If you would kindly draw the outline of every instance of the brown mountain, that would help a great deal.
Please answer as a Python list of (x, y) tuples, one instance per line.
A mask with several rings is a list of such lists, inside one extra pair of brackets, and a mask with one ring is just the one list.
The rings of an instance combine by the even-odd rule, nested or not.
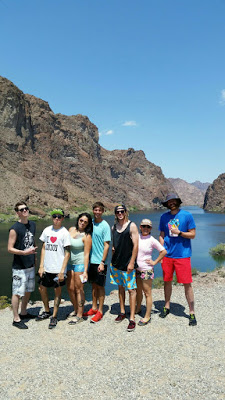
[(221, 212), (225, 213), (225, 173), (219, 175), (208, 188), (205, 195), (204, 205), (204, 209), (207, 211)]
[(183, 203), (183, 205), (196, 205), (200, 207), (202, 207), (204, 202), (204, 195), (202, 191), (196, 187), (182, 179), (178, 178), (169, 178), (170, 183), (172, 184), (176, 192), (177, 192)]
[(161, 204), (171, 186), (162, 173), (161, 168), (148, 161), (143, 151), (134, 151), (134, 149), (109, 151), (101, 147), (98, 142), (99, 138), (98, 129), (86, 116), (78, 115), (69, 116), (53, 113), (47, 102), (21, 91), (11, 82), (4, 78), (0, 77), (0, 142), (1, 148), (0, 171), (0, 182), (1, 194), (0, 205), (1, 211), (5, 212), (13, 206), (18, 199), (26, 199), (35, 208), (40, 210), (47, 209), (53, 206), (59, 206), (68, 211), (79, 206), (85, 207), (100, 199), (110, 208), (117, 202), (125, 201), (128, 206), (135, 206), (142, 209), (151, 208), (159, 208)]
[(193, 182), (190, 184), (201, 190), (205, 196), (205, 194), (207, 189), (211, 183), (208, 182), (204, 182), (197, 181)]

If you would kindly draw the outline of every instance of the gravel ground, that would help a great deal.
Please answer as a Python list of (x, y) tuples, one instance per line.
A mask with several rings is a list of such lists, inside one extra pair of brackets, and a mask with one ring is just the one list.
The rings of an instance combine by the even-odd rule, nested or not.
[[(225, 399), (225, 361), (224, 356), (225, 340), (224, 327), (225, 279), (210, 279), (210, 283), (203, 284), (196, 279), (194, 283), (196, 310), (198, 325), (194, 327), (188, 327), (188, 311), (182, 286), (173, 287), (171, 314), (164, 320), (157, 316), (163, 305), (163, 289), (153, 289), (153, 302), (152, 323), (144, 327), (137, 326), (134, 332), (127, 332), (128, 319), (117, 325), (114, 320), (119, 309), (117, 291), (106, 297), (104, 319), (96, 324), (90, 324), (88, 320), (75, 326), (68, 325), (67, 314), (72, 310), (69, 302), (63, 302), (60, 308), (58, 326), (53, 330), (48, 329), (48, 320), (38, 322), (31, 320), (27, 323), (29, 330), (19, 330), (12, 326), (12, 313), (10, 308), (0, 311), (1, 359), (1, 376), (0, 399), (29, 399), (89, 399), (149, 399), (153, 400), (176, 399), (204, 399), (214, 400)], [(29, 308), (31, 312), (37, 314), (41, 308), (41, 303), (37, 302)], [(85, 309), (90, 308), (87, 302)], [(136, 322), (141, 318), (137, 315)]]

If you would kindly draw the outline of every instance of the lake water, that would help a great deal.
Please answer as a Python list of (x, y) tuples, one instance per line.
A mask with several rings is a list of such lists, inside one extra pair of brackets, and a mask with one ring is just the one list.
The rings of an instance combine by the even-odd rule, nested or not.
[[(184, 207), (184, 209), (191, 212), (194, 218), (197, 227), (196, 232), (196, 238), (192, 242), (192, 267), (197, 269), (203, 272), (213, 270), (217, 266), (217, 262), (209, 255), (209, 249), (215, 246), (219, 243), (225, 243), (225, 214), (207, 213), (200, 208), (196, 207)], [(11, 273), (12, 255), (7, 252), (8, 230), (12, 223), (8, 224), (0, 223), (0, 248), (1, 252), (0, 267), (1, 274), (0, 285), (0, 295), (5, 295), (11, 298)], [(148, 211), (132, 214), (130, 214), (130, 219), (135, 222), (138, 226), (143, 218), (147, 217), (151, 219), (153, 223), (152, 235), (158, 239), (159, 233), (158, 228), (161, 211), (147, 212)], [(36, 238), (39, 237), (43, 229), (48, 225), (50, 225), (50, 221), (39, 221), (37, 224), (37, 234)], [(108, 273), (106, 287), (106, 295), (118, 287), (109, 283), (109, 270)], [(91, 296), (91, 288), (89, 284), (85, 284), (86, 299), (89, 300)], [(155, 277), (163, 276), (162, 275), (161, 267), (159, 263), (155, 268)], [(114, 222), (114, 216), (106, 216), (105, 218), (111, 227)], [(40, 298), (37, 288), (30, 299), (35, 300), (40, 299)], [(64, 225), (68, 228), (74, 224), (72, 220), (65, 220)], [(41, 242), (37, 238), (38, 254), (38, 261), (41, 248)], [(63, 291), (63, 297), (68, 299), (66, 288), (64, 286)], [(110, 249), (108, 259), (108, 266), (111, 256), (111, 247)], [(153, 254), (153, 260), (157, 253)]]

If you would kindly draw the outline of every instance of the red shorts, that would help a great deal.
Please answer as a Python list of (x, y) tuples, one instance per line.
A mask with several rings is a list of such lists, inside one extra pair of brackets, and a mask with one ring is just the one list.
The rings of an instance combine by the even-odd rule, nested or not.
[(187, 284), (192, 282), (191, 262), (190, 258), (181, 258), (179, 259), (164, 257), (162, 261), (163, 277), (164, 281), (172, 281), (173, 279), (173, 274), (175, 269), (177, 280), (177, 282), (180, 283)]

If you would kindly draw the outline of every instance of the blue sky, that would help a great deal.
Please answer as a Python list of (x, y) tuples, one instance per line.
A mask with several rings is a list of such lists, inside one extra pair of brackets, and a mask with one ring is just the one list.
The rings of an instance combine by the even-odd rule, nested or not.
[(179, 177), (190, 182), (197, 180), (211, 182), (221, 173), (225, 172), (224, 152), (225, 148), (225, 51), (224, 47), (225, 29), (225, 0), (86, 0), (0, 0), (0, 49), (1, 55), (0, 74), (10, 80), (26, 93), (32, 94), (47, 101), (54, 112), (70, 115), (81, 114), (86, 115), (98, 127), (100, 134), (99, 143), (108, 150), (132, 148), (143, 150), (148, 160), (161, 167), (166, 177)]

